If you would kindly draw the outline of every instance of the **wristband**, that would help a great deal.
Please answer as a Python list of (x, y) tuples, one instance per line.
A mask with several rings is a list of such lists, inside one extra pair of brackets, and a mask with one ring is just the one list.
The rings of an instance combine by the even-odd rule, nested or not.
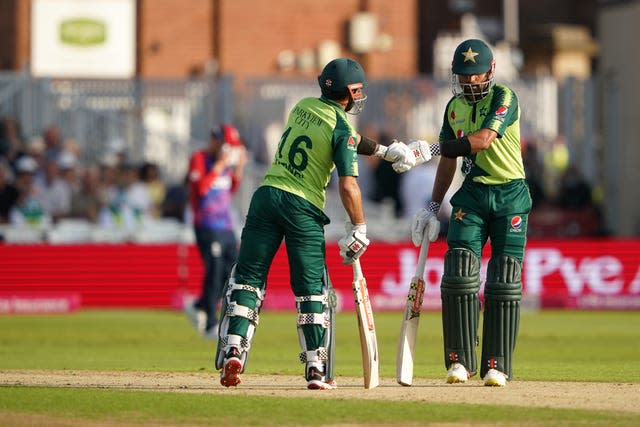
[(439, 210), (440, 210), (441, 204), (437, 202), (433, 201), (430, 201), (427, 205), (426, 209), (429, 211), (435, 213), (433, 214), (438, 214)]
[(467, 156), (471, 154), (471, 145), (469, 140), (467, 136), (462, 137), (462, 138), (454, 140), (446, 140), (440, 142), (440, 149), (442, 156), (450, 158), (455, 158), (461, 156)]
[(357, 147), (357, 154), (370, 155), (377, 154), (376, 150), (379, 146), (377, 142), (370, 138), (361, 135), (361, 140)]

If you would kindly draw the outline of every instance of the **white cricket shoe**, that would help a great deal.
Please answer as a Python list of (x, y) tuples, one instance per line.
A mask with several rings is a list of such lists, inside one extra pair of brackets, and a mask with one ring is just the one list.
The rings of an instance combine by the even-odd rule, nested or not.
[(450, 367), (447, 374), (446, 380), (447, 384), (462, 383), (466, 382), (469, 378), (469, 373), (463, 365), (459, 363), (453, 363)]
[(491, 369), (485, 374), (484, 381), (484, 386), (491, 386), (502, 387), (506, 385), (507, 377), (505, 374), (495, 369)]
[(205, 311), (198, 309), (191, 303), (184, 304), (183, 310), (185, 314), (192, 324), (198, 333), (203, 334), (205, 333), (207, 320), (207, 315)]
[(324, 375), (320, 370), (315, 367), (310, 367), (307, 372), (306, 378), (307, 380), (307, 388), (313, 390), (322, 390), (333, 389), (337, 388), (337, 384), (332, 380), (327, 380)]

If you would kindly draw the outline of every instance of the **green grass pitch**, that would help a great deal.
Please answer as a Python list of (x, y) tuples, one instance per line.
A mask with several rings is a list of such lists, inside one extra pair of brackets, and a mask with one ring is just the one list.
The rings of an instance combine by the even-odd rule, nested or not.
[[(513, 425), (640, 425), (640, 415), (602, 411), (539, 408), (494, 406), (404, 402), (351, 399), (315, 399), (155, 392), (89, 388), (56, 388), (1, 386), (0, 391), (0, 426), (29, 425), (160, 425), (425, 425), (431, 423)], [(213, 368), (214, 343), (201, 340), (181, 313), (172, 311), (132, 310), (85, 310), (67, 315), (36, 315), (0, 316), (0, 370), (89, 370), (185, 372), (211, 372), (212, 382), (217, 382), (217, 374)], [(514, 373), (516, 381), (574, 381), (640, 383), (640, 312), (523, 311), (515, 356)], [(252, 374), (285, 375), (302, 375), (294, 313), (264, 311), (257, 331), (247, 371)], [(444, 378), (440, 313), (424, 313), (421, 318), (414, 376), (418, 378)], [(362, 370), (355, 312), (344, 312), (337, 316), (337, 376), (361, 376)], [(400, 312), (378, 312), (375, 316), (383, 377), (395, 377), (395, 354), (401, 318)], [(310, 419), (309, 413), (321, 414), (319, 419)]]

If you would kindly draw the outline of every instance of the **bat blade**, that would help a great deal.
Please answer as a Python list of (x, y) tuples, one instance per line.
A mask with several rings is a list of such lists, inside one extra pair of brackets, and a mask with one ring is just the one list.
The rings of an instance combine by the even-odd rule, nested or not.
[(352, 286), (356, 308), (363, 366), (364, 388), (369, 389), (379, 386), (379, 357), (377, 340), (372, 308), (370, 303), (367, 285), (359, 262), (357, 259), (353, 264), (354, 278)]
[(422, 304), (425, 287), (424, 277), (424, 269), (428, 250), (429, 240), (425, 238), (422, 243), (415, 275), (412, 279), (403, 316), (396, 358), (396, 378), (398, 383), (404, 386), (412, 386), (415, 348)]

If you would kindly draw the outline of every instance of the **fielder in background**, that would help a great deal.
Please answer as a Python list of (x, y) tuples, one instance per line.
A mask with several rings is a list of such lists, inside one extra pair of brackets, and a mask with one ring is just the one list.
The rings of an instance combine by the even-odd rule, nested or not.
[(196, 241), (203, 263), (204, 274), (200, 296), (193, 304), (189, 303), (185, 306), (185, 312), (196, 328), (205, 338), (214, 340), (218, 338), (218, 320), (217, 307), (220, 302), (225, 282), (237, 258), (238, 246), (232, 219), (232, 195), (237, 191), (243, 176), (243, 170), (247, 160), (246, 150), (240, 139), (236, 128), (228, 124), (222, 124), (211, 129), (209, 144), (206, 148), (193, 153), (190, 160), (188, 176), (190, 202), (193, 213), (193, 218)]
[(495, 63), (491, 49), (482, 40), (470, 39), (463, 42), (455, 49), (452, 65), (452, 84), (453, 96), (447, 104), (438, 144), (429, 144), (423, 140), (410, 142), (418, 164), (434, 155), (441, 155), (432, 195), (432, 200), (415, 214), (411, 226), (413, 244), (420, 246), (424, 233), (432, 242), (437, 238), (440, 227), (437, 215), (446, 192), (449, 188), (457, 166), (457, 157), (463, 157), (462, 171), (465, 176), (463, 184), (451, 199), (452, 209), (447, 237), (448, 248), (445, 257), (441, 289), (445, 365), (448, 370), (446, 383), (463, 383), (477, 373), (476, 351), (480, 305), (479, 300), (481, 253), (487, 241), (491, 240), (491, 256), (488, 266), (484, 295), (482, 350), (480, 361), (480, 375), (486, 386), (504, 386), (512, 376), (513, 355), (518, 332), (522, 289), (521, 272), (526, 242), (527, 222), (532, 203), (525, 177), (521, 149), (519, 124), (520, 110), (515, 93), (508, 87), (494, 83)]
[(259, 311), (265, 296), (267, 275), (274, 256), (284, 238), (290, 267), (290, 284), (296, 300), (298, 336), (301, 348), (300, 359), (305, 366), (304, 375), (309, 389), (334, 389), (336, 385), (333, 377), (335, 296), (326, 271), (324, 226), (330, 222), (324, 211), (326, 191), (333, 169), (337, 169), (339, 194), (349, 218), (345, 237), (340, 240), (340, 253), (347, 265), (362, 255), (368, 244), (360, 188), (357, 181), (358, 171), (357, 154), (374, 155), (409, 168), (415, 163), (415, 157), (404, 143), (395, 142), (387, 147), (357, 133), (347, 119), (345, 112), (357, 114), (362, 111), (366, 98), (364, 91), (366, 83), (364, 70), (355, 60), (340, 58), (327, 63), (317, 80), (323, 96), (303, 98), (291, 110), (272, 163), (261, 185), (253, 194), (242, 233), (238, 261), (229, 278), (225, 294), (224, 309), (215, 361), (216, 368), (221, 370), (220, 384), (227, 387), (239, 385), (259, 318)]

